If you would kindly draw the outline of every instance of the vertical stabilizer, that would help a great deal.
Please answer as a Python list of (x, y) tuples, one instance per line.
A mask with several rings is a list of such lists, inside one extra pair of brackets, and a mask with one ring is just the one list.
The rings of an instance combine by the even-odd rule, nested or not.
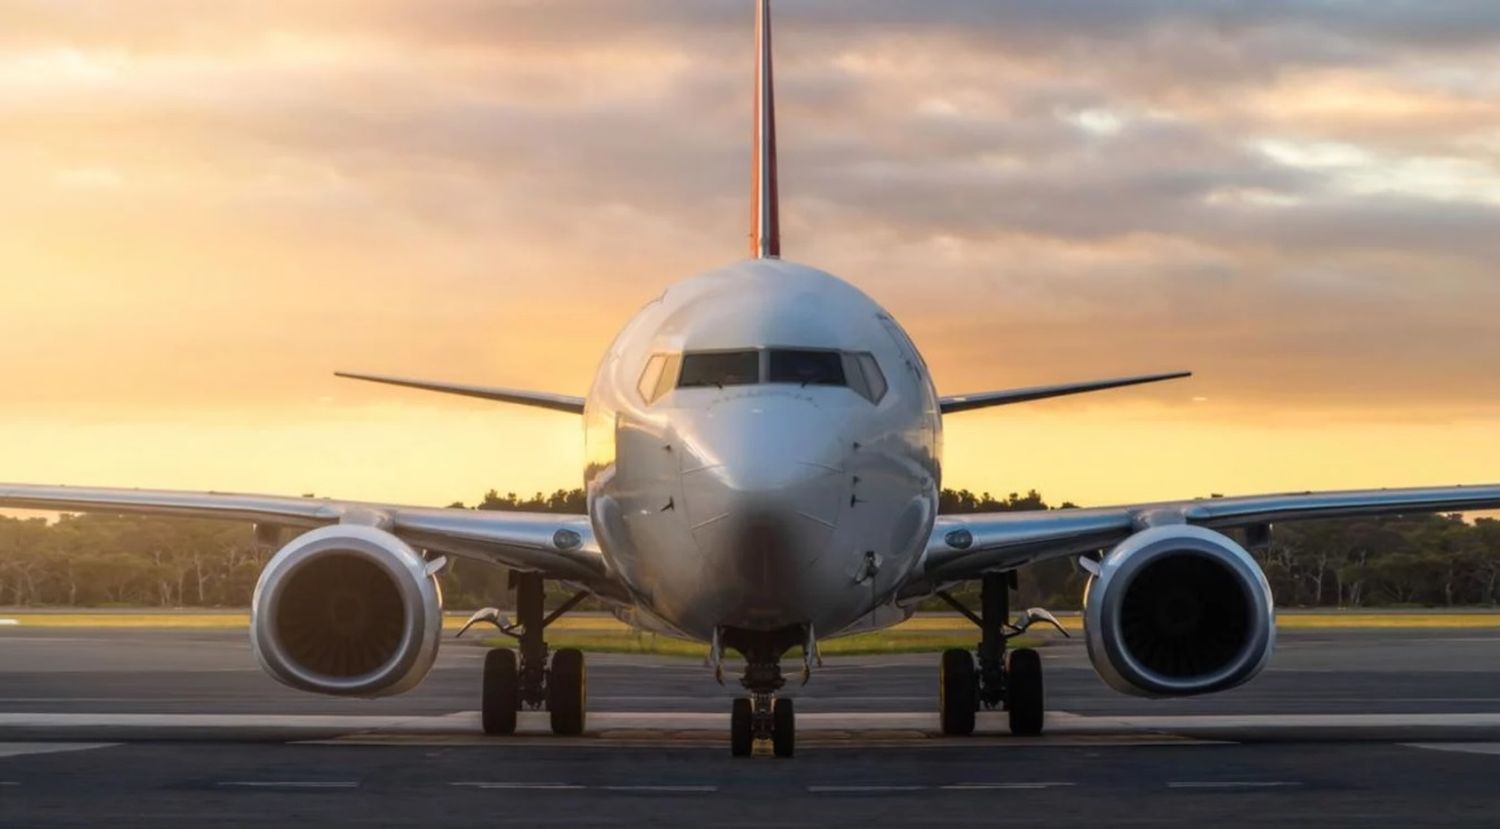
[(780, 258), (780, 233), (772, 33), (770, 0), (757, 0), (756, 43), (757, 50), (753, 142), (751, 215), (751, 257), (759, 259)]

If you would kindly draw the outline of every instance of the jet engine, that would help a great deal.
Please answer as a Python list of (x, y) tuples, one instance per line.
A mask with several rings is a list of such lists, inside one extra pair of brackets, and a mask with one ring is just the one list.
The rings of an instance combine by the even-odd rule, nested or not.
[(1257, 562), (1238, 544), (1222, 534), (1194, 525), (1149, 527), (1125, 540), (1103, 558), (1085, 590), (1084, 613), (1087, 649), (1095, 669), (1110, 686), (1124, 693), (1157, 697), (1195, 695), (1231, 689), (1255, 677), (1269, 661), (1275, 638), (1274, 604), (1269, 586)]
[(251, 643), (264, 670), (281, 683), (302, 690), (337, 696), (377, 697), (399, 694), (417, 685), (431, 669), (437, 654), (442, 624), (442, 602), (434, 567), (402, 540), (383, 530), (368, 526), (338, 525), (313, 530), (289, 542), (270, 561), (260, 576), (252, 601)]

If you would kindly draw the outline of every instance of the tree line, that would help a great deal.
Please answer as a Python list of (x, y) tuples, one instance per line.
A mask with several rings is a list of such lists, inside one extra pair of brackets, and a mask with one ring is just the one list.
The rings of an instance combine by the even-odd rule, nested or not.
[[(260, 572), (273, 550), (259, 549), (248, 526), (223, 522), (95, 514), (62, 516), (59, 520), (0, 518), (0, 605), (106, 607), (246, 607)], [(1269, 546), (1256, 552), (1280, 606), (1455, 606), (1500, 604), (1500, 521), (1481, 518), (1469, 524), (1453, 514), (1305, 522), (1276, 526)], [(448, 607), (467, 608), (509, 602), (506, 569), (459, 559), (441, 578)], [(1085, 578), (1067, 559), (1034, 565), (1022, 571), (1020, 603), (1068, 610), (1080, 605)], [(582, 489), (523, 497), (490, 491), (474, 509), (582, 514), (586, 504)], [(946, 514), (1051, 508), (1037, 491), (998, 497), (961, 490), (943, 490), (939, 510)]]

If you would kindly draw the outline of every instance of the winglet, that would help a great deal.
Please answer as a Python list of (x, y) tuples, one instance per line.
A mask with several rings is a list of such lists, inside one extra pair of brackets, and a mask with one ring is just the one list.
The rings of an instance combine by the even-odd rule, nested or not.
[(756, 65), (751, 196), (751, 256), (756, 259), (779, 258), (781, 254), (779, 210), (779, 197), (771, 15), (770, 0), (757, 0), (756, 37)]
[(582, 415), (585, 405), (583, 398), (564, 395), (471, 385), (419, 380), (385, 376), (335, 372), (337, 377), (411, 388), (541, 408)]

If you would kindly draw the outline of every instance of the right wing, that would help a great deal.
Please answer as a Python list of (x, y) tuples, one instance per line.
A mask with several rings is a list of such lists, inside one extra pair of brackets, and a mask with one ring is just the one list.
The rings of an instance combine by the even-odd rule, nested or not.
[(336, 372), (337, 377), (456, 395), (529, 406), (582, 415), (585, 405), (585, 398), (549, 393), (524, 391), (511, 389), (401, 378), (389, 376)]
[(148, 515), (240, 521), (280, 527), (310, 529), (331, 524), (353, 523), (377, 526), (402, 538), (415, 547), (543, 573), (550, 577), (578, 582), (607, 593), (617, 586), (594, 539), (591, 524), (587, 516), (411, 507), (322, 499), (201, 492), (0, 484), (0, 507), (56, 511)]
[(1104, 549), (1149, 526), (1189, 524), (1220, 530), (1290, 521), (1424, 513), (1474, 511), (1500, 508), (1500, 485), (1466, 486), (1295, 493), (1191, 500), (1101, 508), (1006, 512), (940, 516), (929, 541), (921, 581), (915, 588), (977, 577), (985, 572), (1013, 569), (1032, 562)]

